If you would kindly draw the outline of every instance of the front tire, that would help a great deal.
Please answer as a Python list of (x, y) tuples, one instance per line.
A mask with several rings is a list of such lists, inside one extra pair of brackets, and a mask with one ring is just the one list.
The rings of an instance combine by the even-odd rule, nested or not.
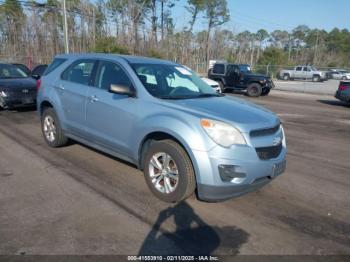
[(262, 89), (261, 85), (260, 85), (256, 83), (251, 83), (253, 84), (248, 85), (247, 92), (248, 96), (253, 97), (259, 97), (262, 93)]
[(41, 118), (41, 127), (43, 136), (47, 144), (51, 147), (60, 147), (66, 145), (69, 139), (65, 136), (60, 124), (57, 116), (53, 108), (49, 107), (49, 108), (44, 109), (44, 111)]
[(161, 141), (155, 141), (151, 143), (145, 155), (143, 167), (146, 183), (153, 194), (161, 200), (166, 202), (173, 203), (179, 202), (187, 198), (193, 194), (196, 186), (194, 170), (191, 161), (186, 152), (179, 144), (172, 140), (163, 140)]
[(225, 92), (225, 88), (223, 82), (222, 81), (218, 81), (220, 90), (221, 90), (221, 93), (224, 93)]

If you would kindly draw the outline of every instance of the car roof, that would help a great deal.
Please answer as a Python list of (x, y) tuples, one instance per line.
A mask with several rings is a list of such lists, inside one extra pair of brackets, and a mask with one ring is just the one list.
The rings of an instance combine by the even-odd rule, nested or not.
[(138, 64), (142, 63), (153, 64), (160, 64), (175, 65), (179, 65), (175, 63), (170, 61), (161, 59), (153, 58), (139, 56), (125, 55), (114, 54), (98, 53), (80, 53), (78, 54), (64, 54), (58, 55), (54, 58), (65, 58), (69, 59), (71, 58), (82, 59), (86, 58), (95, 59), (105, 59), (118, 58), (122, 58), (126, 60), (128, 62), (134, 64), (132, 63)]

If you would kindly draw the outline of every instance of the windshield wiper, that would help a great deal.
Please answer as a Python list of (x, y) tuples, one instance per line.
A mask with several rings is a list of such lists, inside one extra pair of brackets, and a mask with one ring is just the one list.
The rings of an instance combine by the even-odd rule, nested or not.
[(189, 96), (160, 96), (157, 98), (164, 99), (170, 99), (175, 100), (186, 99), (193, 98)]
[(157, 98), (164, 99), (170, 99), (174, 100), (189, 99), (203, 98), (212, 97), (221, 97), (225, 95), (223, 94), (216, 94), (204, 93), (202, 94), (201, 94), (193, 96), (160, 96)]

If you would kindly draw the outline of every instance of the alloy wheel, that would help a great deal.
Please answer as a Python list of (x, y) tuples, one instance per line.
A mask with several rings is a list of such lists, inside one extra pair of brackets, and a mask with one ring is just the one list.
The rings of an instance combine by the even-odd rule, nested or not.
[(152, 183), (155, 188), (160, 192), (165, 194), (169, 194), (175, 191), (178, 185), (179, 179), (179, 173), (178, 168), (173, 158), (168, 154), (164, 152), (158, 152), (152, 156), (149, 162), (149, 174)]

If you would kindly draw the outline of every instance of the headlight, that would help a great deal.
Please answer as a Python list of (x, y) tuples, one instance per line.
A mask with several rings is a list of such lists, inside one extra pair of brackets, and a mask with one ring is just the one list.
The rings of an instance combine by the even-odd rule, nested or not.
[(0, 96), (3, 97), (7, 97), (7, 95), (4, 91), (0, 91)]
[(240, 131), (235, 128), (232, 126), (223, 122), (207, 119), (202, 119), (201, 121), (201, 125), (211, 139), (219, 145), (223, 146), (224, 147), (229, 147), (235, 144), (239, 144), (242, 145), (246, 144), (246, 142), (243, 136), (240, 132)]

